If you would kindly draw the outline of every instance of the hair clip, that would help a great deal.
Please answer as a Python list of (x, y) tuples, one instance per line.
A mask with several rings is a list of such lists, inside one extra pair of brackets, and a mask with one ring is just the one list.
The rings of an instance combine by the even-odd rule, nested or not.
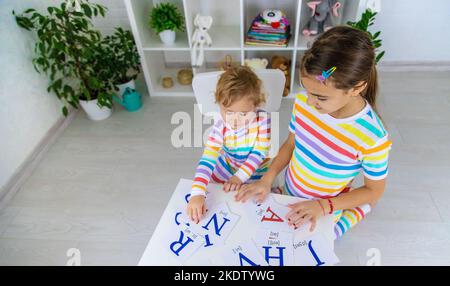
[(322, 74), (318, 76), (316, 76), (316, 80), (317, 78), (320, 82), (324, 83), (326, 79), (330, 77), (336, 69), (336, 67), (334, 67), (330, 68), (330, 69), (326, 71), (322, 71)]

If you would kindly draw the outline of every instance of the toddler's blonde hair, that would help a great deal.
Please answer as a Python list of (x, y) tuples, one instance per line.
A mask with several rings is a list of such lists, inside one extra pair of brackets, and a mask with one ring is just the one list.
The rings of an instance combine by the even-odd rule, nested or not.
[(261, 104), (265, 103), (265, 96), (262, 91), (262, 82), (258, 77), (249, 67), (243, 66), (233, 67), (224, 72), (220, 77), (216, 87), (215, 98), (216, 102), (226, 107), (230, 106), (234, 102), (244, 97), (246, 97), (253, 102), (256, 107), (260, 106)]

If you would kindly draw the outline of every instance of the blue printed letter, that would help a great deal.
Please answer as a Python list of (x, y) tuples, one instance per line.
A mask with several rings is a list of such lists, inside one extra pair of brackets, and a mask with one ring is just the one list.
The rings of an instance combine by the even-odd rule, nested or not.
[(279, 251), (279, 256), (269, 256), (269, 250), (273, 247), (267, 246), (263, 246), (263, 247), (265, 250), (265, 259), (269, 265), (274, 266), (276, 266), (269, 263), (270, 258), (271, 259), (278, 259), (279, 261), (279, 266), (284, 266), (284, 262), (283, 249), (284, 251), (285, 247), (276, 247)]
[[(178, 241), (173, 242), (170, 246), (171, 251), (176, 255), (179, 256), (180, 251), (186, 247), (190, 242), (194, 242), (193, 241), (190, 237), (187, 237), (186, 241), (184, 242), (183, 243), (184, 235), (183, 231), (180, 231), (180, 237)], [(181, 246), (176, 250), (174, 249), (176, 244), (177, 246), (178, 244)]]
[(322, 262), (315, 252), (312, 246), (312, 240), (310, 240), (308, 244), (308, 247), (310, 251), (317, 263), (318, 264), (315, 266), (320, 266), (326, 263)]

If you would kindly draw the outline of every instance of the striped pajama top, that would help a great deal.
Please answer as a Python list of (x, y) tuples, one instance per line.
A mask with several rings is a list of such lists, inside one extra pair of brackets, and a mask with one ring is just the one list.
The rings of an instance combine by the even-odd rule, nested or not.
[(313, 107), (306, 104), (307, 96), (299, 93), (296, 97), (289, 126), (290, 132), (295, 134), (295, 147), (285, 175), (285, 191), (291, 195), (309, 199), (333, 197), (348, 190), (347, 186), (362, 171), (364, 176), (372, 180), (380, 180), (386, 177), (388, 173), (388, 156), (391, 145), (388, 135), (380, 119), (368, 103), (362, 111), (352, 117), (341, 119), (337, 119), (327, 114), (321, 114)]
[(193, 181), (191, 195), (206, 195), (207, 186), (211, 178), (217, 182), (225, 182), (233, 175), (237, 176), (243, 183), (249, 181), (249, 179), (256, 179), (255, 174), (267, 170), (269, 159), (267, 158), (270, 147), (270, 118), (268, 113), (259, 109), (256, 114), (248, 125), (240, 129), (234, 130), (221, 118), (214, 124), (208, 137), (203, 154), (196, 169), (195, 176)]

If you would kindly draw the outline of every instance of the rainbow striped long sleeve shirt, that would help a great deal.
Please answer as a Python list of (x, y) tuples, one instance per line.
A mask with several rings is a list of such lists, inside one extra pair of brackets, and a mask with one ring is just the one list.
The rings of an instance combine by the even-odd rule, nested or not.
[(380, 119), (368, 103), (362, 111), (352, 117), (341, 119), (337, 119), (327, 114), (321, 114), (314, 107), (307, 105), (307, 95), (298, 94), (295, 101), (289, 127), (290, 132), (295, 134), (295, 147), (285, 175), (285, 184), (286, 190), (289, 194), (309, 199), (334, 197), (341, 192), (348, 190), (347, 185), (362, 171), (364, 176), (372, 180), (382, 180), (388, 175), (388, 155), (392, 144)]
[(226, 182), (234, 175), (238, 177), (242, 182), (248, 182), (254, 180), (259, 179), (268, 168), (269, 159), (267, 158), (270, 148), (270, 118), (268, 113), (264, 111), (258, 110), (252, 121), (246, 126), (240, 129), (236, 130), (231, 129), (221, 118), (214, 124), (208, 137), (203, 154), (197, 166), (193, 182), (191, 195), (206, 195), (207, 186), (210, 180), (220, 183)]

